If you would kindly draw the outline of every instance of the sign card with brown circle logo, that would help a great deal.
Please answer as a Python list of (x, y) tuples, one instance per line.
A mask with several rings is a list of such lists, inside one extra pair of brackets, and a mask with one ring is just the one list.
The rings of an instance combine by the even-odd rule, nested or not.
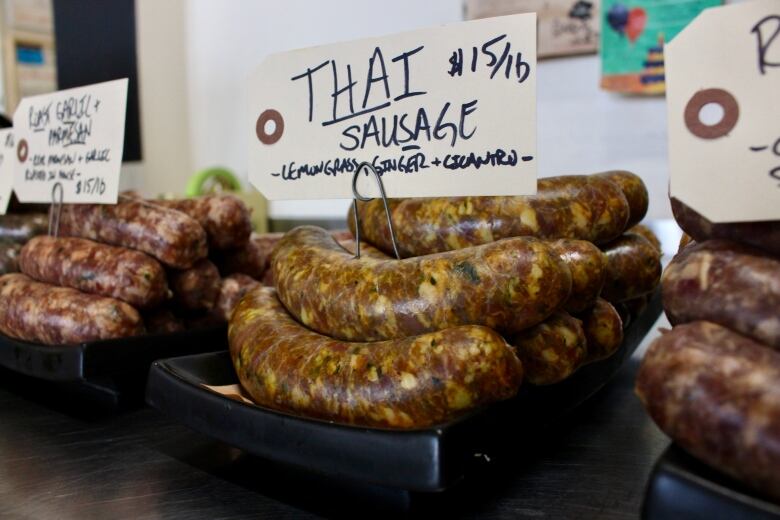
[(21, 202), (51, 203), (54, 186), (59, 183), (62, 187), (63, 203), (117, 203), (120, 171), (123, 153), (128, 79), (112, 81), (25, 98), (20, 103), (13, 117), (15, 142), (13, 188)]
[(665, 48), (670, 168), (670, 194), (717, 223), (780, 220), (780, 0), (757, 0), (728, 6), (706, 9)]
[[(514, 195), (535, 193), (537, 173), (536, 137), (536, 14), (523, 14), (469, 22), (282, 53), (268, 56), (251, 77), (248, 116), (244, 128), (249, 141), (249, 179), (268, 199), (307, 199), (352, 198), (352, 176), (362, 162), (370, 162), (382, 177), (388, 197), (480, 195)], [(372, 177), (360, 175), (358, 192), (373, 197), (380, 195)]]

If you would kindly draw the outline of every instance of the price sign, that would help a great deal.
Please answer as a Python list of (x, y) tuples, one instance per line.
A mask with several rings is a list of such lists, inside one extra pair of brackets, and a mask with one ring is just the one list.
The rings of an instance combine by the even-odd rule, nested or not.
[[(278, 54), (268, 57), (251, 78), (249, 115), (246, 130), (250, 137), (249, 164), (250, 180), (268, 199), (352, 198), (351, 177), (361, 162), (370, 162), (382, 177), (388, 197), (475, 195), (508, 195), (536, 193), (536, 18), (534, 13), (476, 21)], [(372, 179), (361, 176), (360, 192), (367, 197), (380, 195)]]
[(714, 222), (764, 221), (780, 219), (780, 0), (760, 0), (706, 10), (670, 43), (665, 50), (666, 62), (670, 167), (670, 194)]
[(13, 179), (13, 169), (14, 139), (12, 129), (9, 128), (0, 130), (0, 215), (5, 214), (11, 196)]
[(22, 99), (14, 115), (14, 131), (16, 138), (14, 177), (14, 189), (21, 202), (52, 202), (52, 187), (59, 182), (63, 188), (63, 202), (68, 203), (116, 203), (123, 150), (128, 79), (123, 79)]

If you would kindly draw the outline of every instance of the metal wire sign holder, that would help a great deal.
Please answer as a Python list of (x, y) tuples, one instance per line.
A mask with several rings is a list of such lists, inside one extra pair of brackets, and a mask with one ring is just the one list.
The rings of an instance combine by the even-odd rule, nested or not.
[(374, 167), (369, 162), (362, 162), (359, 165), (352, 178), (353, 207), (355, 230), (355, 240), (356, 242), (354, 258), (360, 259), (360, 243), (361, 239), (360, 234), (361, 225), (359, 213), (358, 201), (367, 202), (373, 200), (372, 198), (363, 196), (358, 192), (357, 183), (360, 173), (365, 169), (369, 170), (373, 175), (378, 185), (381, 198), (383, 202), (393, 249), (396, 259), (400, 260), (401, 256), (398, 248), (390, 210), (382, 179)]
[(52, 201), (49, 213), (48, 230), (48, 235), (57, 238), (59, 234), (60, 220), (63, 205), (64, 189), (60, 182), (56, 182), (52, 188)]

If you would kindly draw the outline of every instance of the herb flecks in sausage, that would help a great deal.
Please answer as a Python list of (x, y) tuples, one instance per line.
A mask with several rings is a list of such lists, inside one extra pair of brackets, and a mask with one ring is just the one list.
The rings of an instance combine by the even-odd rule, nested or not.
[(274, 276), (280, 299), (291, 313), (305, 325), (321, 333), (344, 340), (373, 341), (406, 337), (460, 325), (484, 325), (500, 331), (517, 331), (538, 324), (562, 305), (571, 290), (571, 275), (565, 264), (543, 241), (528, 237), (510, 239), (472, 248), (402, 260), (356, 259), (336, 243), (325, 230), (309, 226), (293, 229), (276, 246), (272, 260)]

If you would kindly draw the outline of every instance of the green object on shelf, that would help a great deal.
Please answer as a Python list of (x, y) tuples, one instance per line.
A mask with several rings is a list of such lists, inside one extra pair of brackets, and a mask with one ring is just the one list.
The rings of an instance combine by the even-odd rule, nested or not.
[(236, 176), (228, 169), (216, 167), (202, 170), (191, 177), (186, 186), (185, 194), (188, 198), (207, 194), (216, 191), (215, 188), (219, 186), (219, 190), (224, 191), (239, 192), (242, 188), (240, 183)]

